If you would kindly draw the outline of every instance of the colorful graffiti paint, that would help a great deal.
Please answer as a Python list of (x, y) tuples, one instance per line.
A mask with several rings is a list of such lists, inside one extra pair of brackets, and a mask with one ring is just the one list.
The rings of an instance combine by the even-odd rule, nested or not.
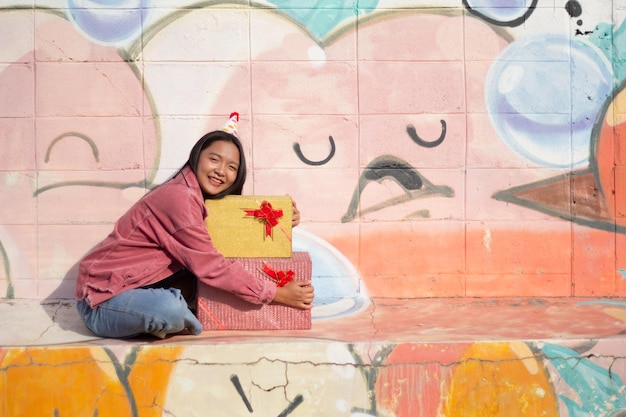
[[(4, 37), (11, 40), (0, 54), (0, 131), (4, 147), (1, 188), (7, 202), (0, 210), (3, 297), (71, 297), (75, 264), (133, 202), (181, 166), (193, 141), (235, 108), (242, 114), (241, 127), (253, 178), (246, 186), (246, 193), (292, 194), (303, 211), (301, 248), (336, 254), (314, 265), (314, 283), (327, 295), (317, 305), (335, 304), (334, 316), (344, 303), (361, 306), (369, 296), (396, 297), (550, 295), (554, 296), (623, 295), (626, 285), (621, 275), (623, 237), (620, 139), (624, 36), (623, 17), (600, 8), (587, 8), (577, 0), (545, 8), (530, 1), (503, 8), (489, 2), (466, 1), (455, 6), (417, 1), (412, 5), (373, 1), (353, 7), (352, 2), (322, 1), (303, 7), (276, 1), (273, 8), (215, 2), (190, 3), (177, 8), (146, 0), (120, 2), (58, 1), (56, 6), (34, 7), (15, 2), (0, 9)], [(543, 26), (547, 13), (560, 24)]]
[[(401, 9), (377, 0), (354, 8), (350, 2), (318, 2), (303, 8), (276, 1), (274, 9), (206, 1), (168, 9), (155, 0), (118, 2), (59, 1), (57, 6), (35, 7), (14, 2), (0, 9), (4, 37), (11, 40), (2, 51), (0, 130), (3, 139), (2, 190), (7, 202), (0, 211), (0, 247), (5, 297), (70, 297), (75, 262), (107, 232), (119, 214), (180, 165), (191, 142), (234, 108), (238, 108), (255, 178), (246, 186), (249, 193), (292, 193), (306, 213), (299, 247), (322, 254), (314, 267), (315, 283), (322, 293), (317, 310), (333, 316), (362, 307), (369, 296), (401, 297), (531, 295), (620, 295), (625, 291), (620, 254), (624, 244), (620, 153), (624, 20), (572, 1), (555, 8), (538, 8), (535, 1), (504, 8), (487, 2), (465, 1), (462, 7), (419, 3)], [(563, 22), (563, 31), (542, 26), (542, 13), (548, 11)], [(277, 36), (257, 36), (271, 29)]]
[[(395, 417), (424, 416), (618, 416), (625, 412), (623, 344), (605, 341), (573, 348), (546, 343), (498, 342), (419, 344), (413, 343), (373, 345), (298, 342), (298, 349), (276, 351), (271, 344), (227, 344), (192, 346), (49, 347), (15, 348), (2, 351), (0, 387), (0, 412), (6, 416), (53, 415), (201, 416), (206, 415), (329, 416)], [(622, 355), (612, 351), (621, 349)]]
[[(315, 320), (339, 320), (362, 313), (373, 298), (540, 296), (626, 296), (624, 149), (625, 11), (615, 2), (558, 1), (546, 5), (536, 0), (519, 1), (506, 7), (494, 0), (371, 1), (318, 0), (301, 7), (289, 1), (249, 2), (138, 0), (51, 0), (42, 5), (10, 0), (0, 5), (0, 197), (0, 292), (3, 298), (71, 298), (76, 262), (109, 231), (120, 213), (182, 165), (193, 142), (234, 110), (241, 112), (240, 132), (249, 157), (251, 177), (245, 193), (292, 195), (303, 212), (303, 222), (294, 235), (294, 248), (311, 252), (316, 295)], [(0, 349), (0, 413), (4, 415), (99, 416), (233, 415), (408, 416), (620, 416), (626, 414), (624, 348), (621, 340), (458, 342), (333, 342), (319, 338), (277, 353), (272, 344), (152, 345), (12, 347)], [(625, 321), (623, 304), (604, 306), (606, 316)], [(82, 395), (66, 399), (78, 388)]]

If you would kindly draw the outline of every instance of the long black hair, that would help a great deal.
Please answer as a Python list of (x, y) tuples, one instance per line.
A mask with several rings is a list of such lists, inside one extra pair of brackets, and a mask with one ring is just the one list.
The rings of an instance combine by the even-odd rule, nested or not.
[(232, 143), (238, 148), (239, 154), (239, 165), (236, 178), (232, 185), (225, 190), (215, 195), (209, 195), (203, 192), (204, 199), (218, 199), (228, 195), (241, 195), (247, 174), (245, 156), (242, 144), (236, 136), (224, 131), (214, 131), (206, 134), (198, 140), (191, 150), (187, 164), (196, 175), (197, 173), (197, 166), (201, 152), (213, 143), (220, 140)]

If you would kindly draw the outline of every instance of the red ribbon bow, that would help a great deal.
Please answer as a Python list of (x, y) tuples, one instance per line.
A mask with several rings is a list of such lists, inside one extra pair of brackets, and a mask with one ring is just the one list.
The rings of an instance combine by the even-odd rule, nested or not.
[(268, 201), (263, 201), (259, 209), (245, 209), (246, 216), (252, 216), (260, 221), (265, 223), (265, 237), (272, 237), (273, 227), (278, 224), (278, 219), (283, 216), (283, 210), (274, 210), (271, 205)]
[(295, 275), (294, 271), (290, 270), (286, 272), (282, 271), (276, 271), (269, 266), (265, 261), (263, 264), (263, 271), (273, 279), (276, 283), (278, 287), (282, 287), (288, 283), (292, 281)]

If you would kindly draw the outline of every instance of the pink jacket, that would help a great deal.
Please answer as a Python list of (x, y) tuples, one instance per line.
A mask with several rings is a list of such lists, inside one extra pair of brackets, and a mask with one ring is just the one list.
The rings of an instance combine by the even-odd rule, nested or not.
[(187, 165), (178, 175), (150, 192), (130, 208), (116, 223), (110, 235), (80, 261), (75, 295), (77, 299), (86, 299), (90, 306), (94, 307), (122, 292), (158, 282), (185, 267), (207, 285), (228, 291), (251, 303), (258, 304), (268, 304), (274, 297), (277, 287), (273, 282), (256, 278), (239, 264), (223, 257), (215, 248), (207, 231), (205, 221), (208, 214), (196, 176)]

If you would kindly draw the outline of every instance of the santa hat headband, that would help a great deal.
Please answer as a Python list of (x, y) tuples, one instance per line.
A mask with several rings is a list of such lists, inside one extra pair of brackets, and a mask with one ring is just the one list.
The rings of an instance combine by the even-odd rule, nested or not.
[(239, 114), (236, 112), (234, 112), (230, 114), (229, 119), (219, 130), (229, 133), (238, 138), (239, 138), (238, 133), (238, 128)]

